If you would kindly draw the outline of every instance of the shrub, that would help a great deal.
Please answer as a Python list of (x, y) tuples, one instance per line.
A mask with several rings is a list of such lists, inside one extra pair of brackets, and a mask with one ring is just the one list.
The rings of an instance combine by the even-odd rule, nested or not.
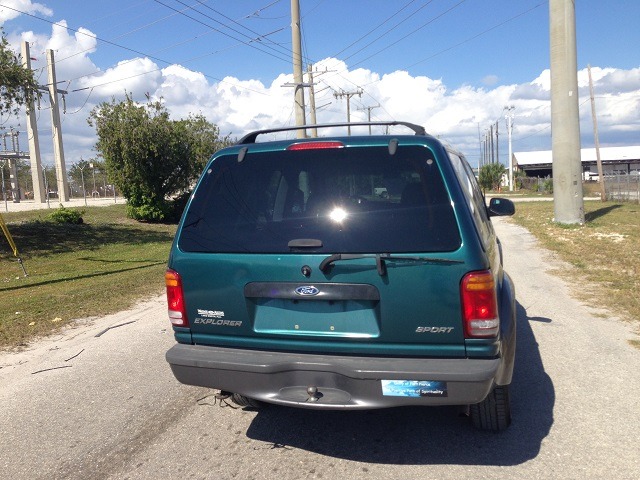
[(48, 215), (48, 219), (56, 223), (82, 224), (83, 220), (82, 215), (86, 212), (83, 210), (73, 210), (65, 208), (62, 204), (59, 208)]

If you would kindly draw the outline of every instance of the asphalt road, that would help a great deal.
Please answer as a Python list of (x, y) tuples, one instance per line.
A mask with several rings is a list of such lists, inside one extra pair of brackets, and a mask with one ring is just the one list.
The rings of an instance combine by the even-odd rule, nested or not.
[(173, 379), (163, 354), (173, 343), (162, 296), (140, 304), (136, 309), (100, 319), (86, 320), (56, 336), (39, 342), (20, 353), (0, 354), (0, 477), (8, 479), (100, 478), (129, 479), (297, 479), (304, 478), (345, 479), (635, 479), (640, 478), (640, 352), (627, 343), (634, 335), (630, 326), (581, 304), (571, 297), (571, 288), (580, 289), (579, 277), (571, 286), (548, 272), (555, 262), (551, 255), (538, 249), (532, 235), (499, 219), (496, 225), (505, 248), (505, 266), (516, 282), (518, 303), (518, 353), (512, 392), (514, 423), (508, 431), (499, 435), (477, 432), (452, 408), (423, 409), (415, 408), (361, 412), (319, 412), (273, 407), (257, 412), (216, 405), (209, 390), (180, 385)]

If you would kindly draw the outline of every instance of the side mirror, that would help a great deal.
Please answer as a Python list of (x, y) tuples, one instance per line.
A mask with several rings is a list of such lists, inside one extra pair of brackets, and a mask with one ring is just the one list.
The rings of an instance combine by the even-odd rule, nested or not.
[(503, 198), (491, 198), (489, 203), (488, 212), (489, 216), (512, 216), (515, 212), (515, 205), (511, 200)]

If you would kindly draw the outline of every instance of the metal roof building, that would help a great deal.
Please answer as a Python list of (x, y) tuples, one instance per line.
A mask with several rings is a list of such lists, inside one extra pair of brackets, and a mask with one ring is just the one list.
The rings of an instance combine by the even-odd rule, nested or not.
[[(627, 146), (625, 147), (600, 147), (600, 155), (605, 175), (622, 174), (640, 174), (640, 146)], [(521, 152), (513, 152), (513, 163), (515, 168), (526, 172), (527, 176), (544, 177), (552, 175), (552, 150), (545, 151)], [(581, 158), (585, 180), (597, 175), (596, 148), (583, 148), (581, 152)]]

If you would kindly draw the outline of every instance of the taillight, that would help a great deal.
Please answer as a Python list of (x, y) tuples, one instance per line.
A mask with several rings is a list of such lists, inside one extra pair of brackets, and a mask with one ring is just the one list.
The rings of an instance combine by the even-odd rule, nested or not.
[(469, 272), (463, 279), (461, 285), (461, 294), (465, 335), (466, 338), (483, 338), (496, 336), (499, 332), (499, 316), (497, 306), (497, 298), (495, 282), (491, 271), (480, 271), (478, 272)]
[(179, 274), (174, 270), (168, 269), (165, 274), (165, 280), (168, 305), (168, 313), (171, 323), (175, 326), (184, 327), (188, 327), (189, 325), (187, 317), (181, 278)]
[(311, 141), (307, 142), (295, 143), (288, 146), (287, 150), (306, 150), (329, 149), (344, 148), (344, 143), (337, 141)]

